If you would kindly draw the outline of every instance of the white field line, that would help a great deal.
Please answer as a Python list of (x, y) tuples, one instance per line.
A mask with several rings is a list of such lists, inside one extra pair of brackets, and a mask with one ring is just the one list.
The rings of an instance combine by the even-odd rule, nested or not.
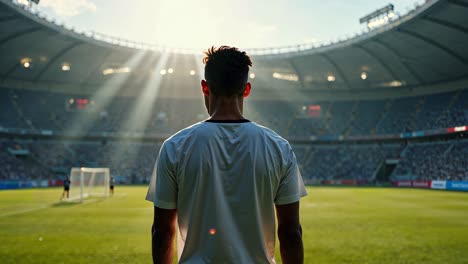
[(19, 211), (9, 212), (1, 214), (0, 213), (0, 217), (5, 217), (15, 215), (23, 214), (31, 212), (37, 211), (51, 207), (49, 206), (42, 206), (40, 207), (32, 208), (20, 210)]
[[(42, 210), (48, 208), (50, 208), (50, 205), (45, 205), (38, 207), (25, 209), (12, 212), (8, 212), (6, 213), (0, 214), (0, 217), (5, 217), (10, 216), (23, 214), (37, 211)], [(98, 201), (98, 199), (88, 199), (90, 200), (85, 200), (83, 204), (88, 204), (93, 203)], [(127, 193), (123, 193), (121, 194), (117, 194), (113, 196), (117, 198), (122, 198), (127, 196)]]

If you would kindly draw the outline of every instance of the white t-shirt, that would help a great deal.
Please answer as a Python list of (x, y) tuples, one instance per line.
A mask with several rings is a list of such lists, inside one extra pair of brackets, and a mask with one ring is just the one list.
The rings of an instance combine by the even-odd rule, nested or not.
[(163, 143), (155, 167), (146, 198), (159, 208), (168, 209), (177, 209), (179, 263), (256, 263), (275, 263), (274, 255), (275, 245), (275, 214), (274, 203), (279, 205), (296, 202), (307, 194), (297, 164), (296, 158), (288, 142), (271, 130), (247, 120), (233, 122), (225, 121), (210, 122), (206, 121), (195, 124), (175, 134)]

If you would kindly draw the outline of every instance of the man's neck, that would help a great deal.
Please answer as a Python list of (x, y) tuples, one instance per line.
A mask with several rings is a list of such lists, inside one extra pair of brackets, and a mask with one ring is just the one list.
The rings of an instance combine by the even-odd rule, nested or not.
[(210, 101), (210, 116), (209, 120), (240, 120), (245, 119), (242, 113), (244, 108), (242, 106), (243, 102), (242, 98), (234, 98), (217, 98)]

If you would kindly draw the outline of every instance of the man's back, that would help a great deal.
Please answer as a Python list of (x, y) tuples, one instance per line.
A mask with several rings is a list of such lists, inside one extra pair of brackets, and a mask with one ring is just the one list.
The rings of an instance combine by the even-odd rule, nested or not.
[(200, 83), (205, 106), (209, 115), (209, 119), (181, 131), (167, 140), (162, 146), (146, 198), (154, 203), (154, 216), (152, 230), (152, 247), (153, 263), (171, 264), (174, 253), (173, 241), (176, 234), (176, 218), (179, 225), (178, 240), (179, 263), (274, 263), (275, 233), (275, 208), (278, 222), (278, 236), (282, 261), (286, 264), (292, 263), (297, 264), (303, 263), (302, 229), (299, 218), (299, 199), (306, 194), (293, 151), (287, 142), (270, 130), (244, 119), (243, 112), (244, 99), (250, 95), (249, 68), (253, 65), (249, 56), (235, 47), (223, 46), (208, 48), (202, 61), (205, 65), (204, 78)]
[(306, 194), (301, 179), (294, 154), (288, 142), (272, 131), (247, 120), (226, 122), (220, 121), (207, 121), (196, 124), (176, 134), (165, 142), (160, 153), (156, 175), (151, 183), (147, 198), (160, 208), (177, 209), (179, 229), (178, 249), (180, 263), (274, 263), (275, 237), (275, 204), (285, 204), (296, 202)]

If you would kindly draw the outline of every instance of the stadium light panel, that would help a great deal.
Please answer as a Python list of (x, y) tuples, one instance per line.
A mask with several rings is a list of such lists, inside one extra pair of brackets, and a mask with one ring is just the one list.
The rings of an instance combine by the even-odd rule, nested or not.
[(121, 73), (127, 73), (131, 72), (131, 69), (128, 67), (123, 67), (121, 68), (108, 68), (103, 70), (102, 73), (104, 75), (116, 74)]
[(382, 19), (375, 20), (371, 22), (370, 22), (366, 25), (370, 28), (372, 28), (380, 26), (386, 23), (387, 19), (386, 21), (384, 18), (380, 18)]
[(296, 74), (282, 73), (274, 72), (272, 75), (273, 78), (282, 80), (298, 82), (299, 78)]
[(70, 64), (66, 63), (63, 63), (61, 67), (62, 71), (67, 72), (71, 70), (71, 68)]
[(27, 0), (18, 0), (17, 3), (28, 6), (30, 6), (31, 3)]
[(381, 83), (379, 86), (386, 87), (399, 87), (407, 84), (406, 83), (404, 80), (393, 80), (393, 81)]
[(30, 68), (32, 64), (32, 60), (29, 58), (23, 58), (20, 60), (20, 64), (25, 68)]
[(329, 75), (328, 77), (327, 75), (327, 81), (330, 82), (334, 82), (336, 79), (337, 78), (333, 75)]
[(404, 84), (400, 81), (396, 80), (391, 82), (390, 83), (389, 81), (388, 86), (393, 87), (398, 87), (403, 85)]
[(372, 13), (361, 18), (360, 18), (359, 22), (362, 24), (364, 23), (368, 23), (374, 19), (379, 17), (383, 15), (388, 15), (389, 13), (393, 13), (394, 7), (394, 5), (392, 4), (388, 4), (388, 5), (373, 12)]
[(190, 70), (189, 74), (192, 76), (194, 76), (196, 74), (195, 70)]
[(249, 77), (252, 79), (256, 78), (255, 77), (255, 73), (250, 73)]
[(112, 74), (114, 73), (114, 69), (108, 68), (109, 69), (104, 69), (102, 72), (103, 75), (107, 75)]
[(165, 69), (161, 69), (160, 72), (161, 75), (166, 75), (167, 74), (167, 70)]
[(174, 72), (173, 68), (170, 68), (166, 71), (170, 74), (172, 74)]
[(362, 80), (366, 80), (367, 78), (367, 73), (366, 72), (362, 72), (361, 74), (361, 78)]

